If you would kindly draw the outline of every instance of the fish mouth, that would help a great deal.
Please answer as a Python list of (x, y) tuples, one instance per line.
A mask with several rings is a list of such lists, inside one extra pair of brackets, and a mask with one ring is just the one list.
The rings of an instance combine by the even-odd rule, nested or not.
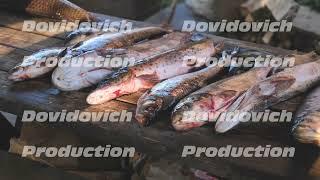
[(98, 89), (89, 94), (86, 99), (87, 103), (91, 105), (95, 105), (104, 103), (116, 98), (125, 93), (121, 91), (121, 89), (117, 87), (110, 87), (112, 88), (102, 89)]
[(179, 122), (179, 123), (172, 124), (172, 125), (176, 131), (188, 131), (188, 130), (203, 126), (204, 124), (205, 126), (206, 122), (197, 122), (183, 123)]
[(9, 80), (17, 82), (26, 80), (27, 78), (28, 80), (28, 76), (16, 75), (9, 75), (8, 78)]
[(142, 124), (144, 126), (147, 124), (148, 118), (145, 118), (147, 117), (143, 114), (137, 114), (136, 113), (135, 118), (139, 123), (140, 124)]
[(299, 124), (293, 131), (293, 136), (299, 141), (303, 143), (314, 144), (318, 146), (320, 146), (320, 113), (318, 112), (317, 112), (306, 117), (304, 121)]
[(188, 111), (184, 111), (182, 110), (191, 106), (186, 105), (188, 106), (182, 107), (181, 107), (182, 109), (173, 112), (171, 118), (171, 123), (175, 130), (180, 131), (185, 131), (199, 127), (200, 127), (210, 122), (205, 119), (200, 119), (192, 110)]
[(27, 79), (30, 77), (26, 74), (22, 72), (24, 72), (24, 68), (18, 67), (16, 67), (14, 68), (10, 70), (9, 71), (10, 76), (9, 74), (8, 78), (9, 80), (14, 81), (22, 81)]
[(141, 124), (145, 126), (149, 125), (150, 123), (155, 117), (157, 113), (161, 108), (162, 103), (161, 99), (155, 99), (151, 100), (148, 100), (144, 102), (143, 103), (141, 106), (139, 104), (136, 111), (136, 115), (135, 117), (137, 121)]

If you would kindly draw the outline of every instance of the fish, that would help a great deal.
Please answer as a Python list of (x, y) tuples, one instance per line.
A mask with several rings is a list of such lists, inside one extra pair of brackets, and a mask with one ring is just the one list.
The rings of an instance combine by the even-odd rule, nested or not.
[(83, 53), (94, 50), (105, 49), (111, 49), (123, 48), (134, 44), (139, 42), (143, 40), (150, 39), (163, 36), (164, 35), (168, 33), (169, 32), (165, 29), (157, 27), (143, 27), (145, 28), (140, 28), (129, 31), (116, 33), (108, 33), (100, 35), (79, 43), (71, 47), (66, 48), (60, 55), (62, 57), (73, 57), (81, 55)]
[[(104, 62), (100, 65), (98, 67), (94, 66), (95, 61), (99, 58), (105, 61), (105, 57), (97, 51), (89, 51), (71, 59), (66, 59), (64, 60), (60, 59), (60, 61), (64, 61), (64, 63), (68, 65), (64, 66), (59, 66), (53, 71), (52, 76), (52, 82), (54, 86), (63, 91), (72, 91), (79, 90), (83, 88), (89, 87), (97, 83), (107, 75), (113, 72), (112, 67), (104, 66)], [(76, 67), (77, 63), (80, 66)], [(76, 66), (72, 66), (73, 63)], [(86, 65), (84, 65), (85, 63), (86, 61)]]
[[(240, 58), (244, 58), (244, 59), (249, 57), (252, 58), (259, 58), (257, 57), (273, 59), (274, 58), (280, 58), (284, 60), (289, 60), (289, 62), (294, 62), (289, 64), (291, 67), (294, 66), (310, 62), (317, 60), (318, 56), (315, 52), (311, 52), (302, 54), (295, 51), (292, 52), (285, 55), (279, 55), (273, 54), (269, 52), (263, 51), (258, 51), (250, 49), (242, 48), (236, 49), (236, 51), (229, 53), (238, 55), (235, 57)], [(241, 73), (241, 71), (245, 71), (250, 69), (254, 67), (258, 67), (261, 65), (256, 64), (252, 64), (252, 67), (238, 67), (234, 64), (232, 62), (229, 69), (229, 73), (230, 75), (234, 74), (233, 75)], [(272, 72), (273, 74), (281, 71), (288, 67), (284, 66), (280, 66), (278, 67), (274, 67)]]
[(19, 64), (9, 71), (9, 74), (8, 79), (14, 81), (22, 81), (39, 77), (45, 75), (49, 73), (56, 67), (57, 63), (55, 64), (54, 65), (54, 61), (58, 61), (58, 55), (62, 52), (64, 48), (60, 48), (56, 47), (55, 48), (51, 48), (43, 49), (39, 51), (34, 53), (27, 57)]
[[(164, 54), (128, 68), (123, 68), (107, 77), (101, 82), (97, 89), (87, 96), (87, 103), (92, 105), (95, 104), (100, 104), (111, 100), (126, 94), (131, 94), (142, 90), (146, 90), (152, 88), (156, 84), (164, 80), (180, 75), (197, 70), (197, 69), (204, 65), (206, 60), (217, 53), (217, 49), (216, 49), (213, 41), (209, 39), (198, 42), (190, 43), (178, 48), (178, 50)], [(197, 59), (196, 64), (188, 64), (187, 61), (189, 58), (193, 58)]]
[(303, 102), (299, 107), (297, 111), (293, 122), (292, 131), (293, 137), (300, 142), (309, 144), (313, 144), (317, 146), (320, 146), (320, 96), (320, 87), (318, 86), (315, 88), (310, 92), (308, 94), (305, 98)]
[(185, 131), (202, 126), (210, 122), (214, 122), (219, 116), (222, 112), (227, 110), (232, 103), (248, 89), (256, 83), (266, 78), (273, 68), (270, 67), (263, 67), (259, 68), (255, 68), (239, 75), (236, 75), (216, 82), (202, 88), (192, 93), (183, 99), (174, 107), (171, 118), (171, 123), (175, 130), (180, 131)]
[(143, 125), (149, 124), (155, 117), (159, 112), (167, 109), (171, 107), (177, 102), (189, 94), (207, 85), (211, 79), (217, 75), (217, 74), (223, 70), (223, 68), (218, 66), (210, 66), (206, 68), (195, 72), (194, 72), (174, 77), (161, 82), (143, 94), (139, 99), (137, 103), (136, 113), (135, 117), (138, 122)]
[[(287, 68), (281, 72), (277, 73), (258, 83), (253, 86), (244, 93), (230, 106), (229, 110), (233, 112), (237, 111), (240, 112), (258, 112), (278, 103), (289, 99), (293, 97), (306, 91), (316, 85), (320, 80), (320, 60), (316, 60), (318, 61), (298, 65), (291, 68)], [(226, 120), (223, 118), (219, 118), (215, 126), (216, 133), (224, 133), (238, 125), (241, 121), (241, 116), (234, 116), (233, 118)]]
[(32, 15), (57, 19), (73, 21), (77, 20), (82, 21), (94, 21), (98, 19), (96, 16), (74, 4), (66, 0), (11, 0), (1, 0), (1, 3), (0, 8), (3, 9), (7, 9), (12, 11), (23, 12), (27, 13)]
[(102, 30), (92, 28), (86, 29), (81, 28), (76, 30), (70, 33), (65, 37), (64, 42), (65, 46), (72, 46), (84, 41), (88, 40), (95, 37), (99, 36), (103, 34), (111, 33), (115, 33), (108, 30), (100, 29)]
[[(59, 89), (65, 91), (74, 91), (78, 90), (95, 85), (101, 81), (107, 75), (115, 71), (120, 68), (128, 66), (133, 66), (136, 62), (140, 62), (152, 57), (162, 54), (175, 49), (183, 44), (187, 43), (192, 41), (192, 34), (189, 33), (173, 32), (163, 36), (161, 38), (143, 42), (136, 44), (125, 49), (116, 49), (112, 51), (102, 49), (100, 50), (89, 51), (74, 58), (69, 59), (65, 59), (66, 63), (79, 64), (83, 65), (85, 61), (93, 61), (88, 64), (94, 64), (94, 62), (101, 62), (102, 65), (96, 66), (77, 66), (79, 67), (61, 66), (63, 67), (58, 66), (54, 71), (52, 75), (52, 81), (55, 86)], [(122, 60), (121, 67), (116, 67), (109, 62), (114, 58), (120, 59)]]
[[(250, 49), (242, 48), (238, 47), (234, 49), (231, 52), (225, 51), (225, 54), (221, 55), (230, 61), (232, 60), (232, 57), (235, 57), (236, 54), (236, 58), (244, 58), (251, 57), (255, 58), (260, 57), (272, 56), (272, 54), (267, 52), (254, 50)], [(235, 75), (241, 73), (240, 69), (245, 71), (252, 68), (253, 67), (238, 67), (231, 63), (229, 69), (229, 74), (231, 75)]]

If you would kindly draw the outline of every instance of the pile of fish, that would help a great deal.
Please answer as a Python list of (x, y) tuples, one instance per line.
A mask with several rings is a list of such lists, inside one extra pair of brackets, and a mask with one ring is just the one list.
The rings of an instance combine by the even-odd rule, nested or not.
[[(45, 75), (51, 74), (53, 84), (62, 91), (74, 91), (89, 87), (97, 87), (86, 99), (87, 103), (92, 105), (104, 103), (122, 96), (142, 91), (144, 92), (137, 103), (135, 118), (141, 125), (146, 126), (155, 121), (158, 114), (166, 110), (172, 111), (171, 122), (173, 128), (178, 131), (185, 131), (215, 122), (215, 132), (224, 133), (238, 125), (242, 121), (236, 117), (232, 120), (224, 121), (221, 117), (221, 113), (235, 111), (260, 111), (310, 90), (318, 85), (320, 81), (320, 61), (314, 53), (300, 55), (292, 54), (296, 59), (295, 66), (290, 68), (254, 67), (236, 72), (234, 67), (228, 69), (224, 67), (207, 65), (207, 60), (213, 57), (219, 57), (223, 60), (234, 57), (247, 56), (264, 56), (269, 53), (255, 51), (242, 48), (225, 48), (223, 44), (215, 42), (203, 35), (192, 33), (186, 33), (171, 31), (158, 27), (147, 27), (119, 33), (103, 33), (86, 39), (68, 47), (52, 48), (41, 50), (24, 59), (22, 63), (13, 68), (9, 79), (13, 81), (23, 81)], [(294, 136), (300, 141), (320, 145), (320, 107), (317, 103), (320, 98), (320, 88), (318, 87), (308, 95), (305, 101), (301, 106), (296, 116), (292, 131)], [(121, 67), (89, 67), (47, 66), (51, 58), (55, 58), (60, 63), (81, 63), (109, 56), (107, 57), (130, 57), (136, 60), (131, 66)], [(69, 36), (68, 40), (80, 37), (84, 33), (76, 32)], [(103, 61), (111, 61), (106, 57)]]

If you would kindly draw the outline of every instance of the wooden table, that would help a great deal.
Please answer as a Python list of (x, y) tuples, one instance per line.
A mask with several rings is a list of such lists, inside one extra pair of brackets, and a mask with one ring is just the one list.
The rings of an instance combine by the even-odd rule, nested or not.
[[(298, 147), (296, 154), (304, 154), (293, 158), (189, 158), (181, 158), (182, 149), (186, 145), (203, 146), (207, 147), (214, 146), (216, 147), (230, 145), (237, 146), (261, 146), (269, 145), (282, 147), (296, 145), (289, 136), (289, 124), (268, 124), (256, 125), (239, 129), (223, 135), (218, 135), (213, 133), (212, 125), (183, 133), (176, 132), (169, 126), (169, 119), (167, 115), (162, 115), (159, 120), (150, 127), (142, 128), (134, 121), (130, 123), (74, 123), (42, 124), (48, 126), (68, 126), (70, 130), (75, 131), (85, 138), (89, 138), (96, 142), (108, 143), (120, 146), (131, 146), (135, 147), (137, 151), (149, 154), (155, 157), (163, 158), (174, 159), (190, 166), (208, 171), (216, 175), (230, 179), (238, 179), (238, 177), (261, 177), (258, 179), (283, 178), (297, 177), (300, 174), (304, 174), (308, 166), (304, 163), (306, 159), (311, 159), (316, 152), (309, 147), (303, 146), (302, 150)], [(54, 87), (50, 82), (50, 78), (39, 79), (18, 83), (13, 83), (7, 80), (8, 71), (18, 63), (25, 55), (29, 55), (33, 52), (46, 47), (63, 46), (63, 38), (65, 34), (43, 33), (29, 33), (21, 31), (23, 20), (40, 19), (0, 12), (0, 19), (0, 110), (16, 114), (21, 116), (24, 110), (30, 109), (40, 111), (60, 111), (64, 109), (72, 111), (79, 109), (87, 111), (118, 111), (125, 110), (134, 111), (138, 94), (122, 97), (104, 104), (95, 106), (90, 106), (84, 101), (89, 91), (65, 92), (61, 92)], [(291, 51), (229, 39), (215, 36), (211, 36), (216, 42), (223, 41), (229, 46), (238, 46), (267, 51), (281, 55), (293, 53)], [(146, 24), (139, 22), (135, 22), (135, 26), (146, 26)], [(290, 109), (295, 109), (297, 103), (293, 102)], [(101, 15), (103, 18), (117, 19), (117, 18)]]

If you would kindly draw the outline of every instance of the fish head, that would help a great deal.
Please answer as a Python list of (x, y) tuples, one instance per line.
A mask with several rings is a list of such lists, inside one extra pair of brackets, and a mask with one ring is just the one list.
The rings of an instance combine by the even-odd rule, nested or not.
[(172, 123), (175, 129), (180, 130), (186, 130), (197, 127), (201, 126), (209, 122), (216, 121), (216, 120), (222, 112), (226, 110), (238, 95), (237, 91), (229, 90), (219, 91), (213, 94), (206, 93), (194, 94), (186, 98), (178, 103), (173, 112), (172, 117)]
[(30, 78), (29, 77), (29, 76), (27, 72), (28, 72), (25, 67), (22, 67), (18, 66), (16, 67), (15, 67), (9, 71), (10, 75), (8, 77), (9, 80), (16, 81), (22, 81)]
[(26, 56), (21, 63), (9, 71), (9, 77), (7, 78), (13, 81), (22, 81), (28, 79), (34, 78), (45, 74), (49, 72), (55, 68), (57, 64), (59, 57), (59, 53), (64, 49), (62, 48), (46, 48), (48, 49), (43, 49), (29, 56)]
[(154, 96), (148, 96), (146, 99), (142, 98), (141, 100), (141, 98), (139, 99), (135, 117), (140, 124), (144, 125), (148, 125), (149, 122), (154, 119), (157, 113), (161, 108), (163, 104), (163, 100), (161, 98)]
[(302, 122), (296, 125), (293, 130), (293, 136), (299, 141), (305, 143), (312, 143), (318, 145), (316, 146), (320, 146), (320, 112), (314, 112), (304, 118)]
[(26, 64), (21, 64), (13, 68), (9, 71), (9, 74), (8, 79), (14, 81), (22, 81), (40, 76), (44, 74), (50, 70), (51, 68), (46, 66), (46, 64), (44, 60), (43, 62), (41, 62), (25, 65)]
[(210, 96), (209, 94), (193, 94), (182, 100), (177, 104), (173, 111), (171, 118), (172, 122), (172, 126), (177, 130), (180, 131), (184, 131), (198, 127), (203, 126), (206, 122), (206, 118), (202, 115), (205, 115), (199, 106), (199, 105), (204, 98)]

